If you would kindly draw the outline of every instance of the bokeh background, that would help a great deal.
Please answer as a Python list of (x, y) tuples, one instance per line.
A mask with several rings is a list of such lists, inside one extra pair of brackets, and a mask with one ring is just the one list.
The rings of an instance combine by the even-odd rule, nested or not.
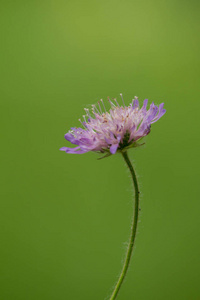
[(121, 156), (117, 155), (98, 161), (98, 154), (68, 155), (58, 149), (68, 145), (63, 136), (71, 127), (79, 125), (78, 119), (84, 114), (84, 109), (102, 98), (106, 100), (107, 96), (120, 98), (118, 94), (123, 93), (127, 105), (136, 94), (141, 102), (146, 98), (158, 104), (165, 101), (166, 115), (152, 126), (152, 131), (143, 147), (130, 151), (130, 156), (138, 173), (140, 186), (142, 192), (140, 221), (135, 250), (127, 277), (118, 298), (122, 300), (196, 300), (200, 299), (199, 273), (199, 232), (199, 108), (200, 43), (199, 38), (199, 1), (161, 0), (63, 1), (4, 1), (0, 2), (1, 53), (0, 58), (1, 81), (0, 90), (1, 102), (1, 203), (0, 292), (0, 300), (73, 300), (108, 299), (121, 268), (129, 235), (133, 208), (131, 180)]

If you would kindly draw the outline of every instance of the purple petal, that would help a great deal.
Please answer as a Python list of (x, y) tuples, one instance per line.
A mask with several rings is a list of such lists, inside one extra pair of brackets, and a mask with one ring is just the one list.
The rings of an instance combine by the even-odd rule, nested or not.
[(128, 142), (130, 142), (133, 138), (135, 134), (136, 125), (134, 123), (132, 127), (131, 126), (130, 133), (131, 131), (130, 137)]
[(83, 128), (79, 127), (71, 127), (71, 130), (75, 131), (73, 132), (79, 131), (83, 131)]
[(65, 151), (66, 153), (75, 154), (82, 154), (89, 151), (88, 149), (88, 151), (84, 150), (80, 150), (79, 151), (80, 147), (71, 148), (65, 147), (60, 148), (61, 151)]
[(164, 108), (163, 110), (164, 103), (161, 103), (159, 106), (159, 112), (157, 116), (150, 122), (153, 123), (157, 121), (159, 119), (165, 114), (166, 110)]
[(118, 134), (117, 137), (118, 142), (120, 142), (121, 138), (121, 134)]
[(65, 135), (65, 139), (69, 141), (70, 143), (72, 139), (73, 141), (74, 137), (71, 133), (66, 133)]
[(107, 138), (108, 137), (104, 137), (105, 140), (107, 144), (111, 144), (112, 142), (112, 140)]
[(65, 151), (69, 148), (65, 147), (63, 147), (58, 150), (62, 151)]
[(154, 119), (158, 111), (158, 107), (156, 106), (152, 103), (152, 105), (151, 105), (149, 110), (145, 118), (145, 121), (149, 123)]
[(115, 154), (117, 150), (118, 146), (118, 144), (113, 144), (110, 148), (110, 152), (113, 154)]
[(73, 144), (79, 145), (79, 139), (76, 138), (72, 135), (74, 134), (68, 133), (66, 134), (65, 135), (65, 139)]
[(148, 99), (145, 99), (143, 102), (143, 107), (142, 105), (141, 111), (144, 112), (146, 111), (146, 108), (148, 103)]
[(133, 109), (140, 107), (139, 106), (139, 102), (137, 98), (133, 100)]
[(138, 130), (136, 131), (135, 135), (136, 137), (140, 136), (139, 137), (147, 135), (150, 131), (150, 126), (148, 122), (145, 122), (143, 121), (140, 126)]
[(87, 138), (83, 138), (85, 137), (79, 139), (80, 142), (79, 144), (80, 146), (80, 143), (86, 144), (90, 144), (90, 146), (93, 142), (94, 140), (95, 142), (94, 138), (93, 141), (91, 139)]
[(143, 102), (143, 107), (141, 107), (146, 109), (148, 103), (148, 99), (145, 99)]

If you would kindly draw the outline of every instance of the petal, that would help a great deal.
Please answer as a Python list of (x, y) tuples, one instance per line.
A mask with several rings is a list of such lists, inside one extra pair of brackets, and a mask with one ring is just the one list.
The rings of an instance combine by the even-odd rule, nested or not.
[(136, 138), (140, 137), (145, 136), (150, 132), (150, 126), (148, 122), (145, 122), (143, 121), (140, 126), (138, 130), (136, 131), (135, 136)]
[(130, 134), (131, 132), (129, 140), (128, 142), (129, 142), (134, 138), (136, 126), (137, 125), (133, 124), (130, 130)]
[(143, 113), (147, 112), (146, 111), (146, 108), (148, 103), (148, 99), (146, 99), (143, 101), (143, 105), (140, 111)]
[(121, 139), (121, 134), (117, 134), (117, 139), (119, 143)]
[(148, 122), (149, 123), (155, 118), (158, 111), (158, 107), (153, 104), (155, 103), (152, 103), (148, 112), (147, 111), (147, 115), (145, 117), (145, 122)]
[(65, 151), (66, 153), (75, 154), (82, 154), (89, 151), (90, 150), (85, 151), (87, 150), (80, 150), (80, 147), (70, 148), (67, 147), (63, 147), (59, 149), (62, 151)]
[(113, 144), (110, 148), (110, 152), (113, 154), (115, 154), (119, 145), (117, 144)]
[(82, 137), (84, 138), (80, 138), (79, 141), (80, 141), (79, 145), (82, 144), (86, 144), (90, 145), (94, 143), (92, 142), (95, 141), (94, 139), (92, 140), (88, 138)]
[(143, 104), (142, 108), (146, 109), (148, 103), (148, 99), (145, 99), (143, 102)]
[(65, 139), (71, 142), (71, 140), (75, 139), (74, 138), (74, 136), (70, 133), (66, 133), (65, 135)]
[(112, 140), (107, 138), (106, 135), (104, 138), (107, 144), (112, 144)]
[(166, 111), (167, 110), (163, 109), (164, 103), (161, 103), (159, 106), (159, 112), (157, 116), (150, 122), (153, 123), (155, 122), (163, 116), (166, 112)]
[(58, 150), (62, 151), (66, 151), (67, 147), (63, 147)]
[(133, 101), (133, 109), (139, 108), (139, 102), (137, 98), (136, 97)]
[(73, 144), (79, 145), (79, 139), (75, 138), (73, 134), (69, 133), (68, 133), (66, 134), (65, 135), (65, 139)]

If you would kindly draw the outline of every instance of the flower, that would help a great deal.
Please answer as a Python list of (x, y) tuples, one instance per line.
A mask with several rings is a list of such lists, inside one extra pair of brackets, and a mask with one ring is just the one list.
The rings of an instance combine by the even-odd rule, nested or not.
[(106, 156), (120, 152), (132, 147), (141, 146), (137, 142), (150, 133), (151, 124), (155, 122), (163, 116), (166, 111), (163, 107), (164, 103), (160, 104), (158, 108), (153, 102), (148, 111), (147, 108), (148, 99), (145, 99), (141, 108), (139, 106), (139, 102), (137, 97), (135, 97), (129, 106), (125, 106), (122, 94), (120, 94), (123, 104), (121, 107), (115, 98), (114, 103), (108, 98), (111, 108), (107, 113), (103, 100), (98, 102), (98, 107), (92, 104), (92, 115), (89, 110), (85, 108), (86, 115), (83, 116), (84, 121), (79, 120), (84, 128), (78, 127), (72, 128), (69, 132), (65, 134), (65, 139), (73, 144), (78, 145), (75, 148), (63, 147), (60, 150), (67, 153), (80, 154), (92, 151), (96, 152), (107, 153)]

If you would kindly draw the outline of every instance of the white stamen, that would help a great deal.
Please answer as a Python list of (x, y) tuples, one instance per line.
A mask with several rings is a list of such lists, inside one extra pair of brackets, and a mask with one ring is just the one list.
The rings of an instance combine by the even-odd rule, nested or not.
[(120, 97), (121, 96), (124, 107), (125, 107), (124, 99), (123, 98), (122, 93), (120, 93)]
[(84, 108), (85, 112), (86, 112), (87, 116), (91, 118), (91, 116), (89, 112), (89, 110), (90, 109)]
[(84, 127), (87, 129), (86, 127), (81, 120), (80, 118), (79, 121), (82, 125)]
[(93, 110), (95, 111), (96, 108), (97, 113), (100, 114), (100, 113), (96, 106), (94, 105), (92, 105)]
[(106, 109), (104, 104), (103, 99), (100, 99), (100, 101), (101, 101), (105, 111), (106, 113)]
[(96, 113), (94, 108), (91, 109), (93, 114), (95, 115)]
[(116, 98), (114, 100), (116, 103), (118, 107), (120, 107), (118, 102)]
[(109, 98), (108, 96), (108, 100), (112, 108), (113, 105), (115, 108), (115, 105)]
[(99, 108), (102, 115), (102, 110), (100, 105), (100, 101), (98, 101)]

